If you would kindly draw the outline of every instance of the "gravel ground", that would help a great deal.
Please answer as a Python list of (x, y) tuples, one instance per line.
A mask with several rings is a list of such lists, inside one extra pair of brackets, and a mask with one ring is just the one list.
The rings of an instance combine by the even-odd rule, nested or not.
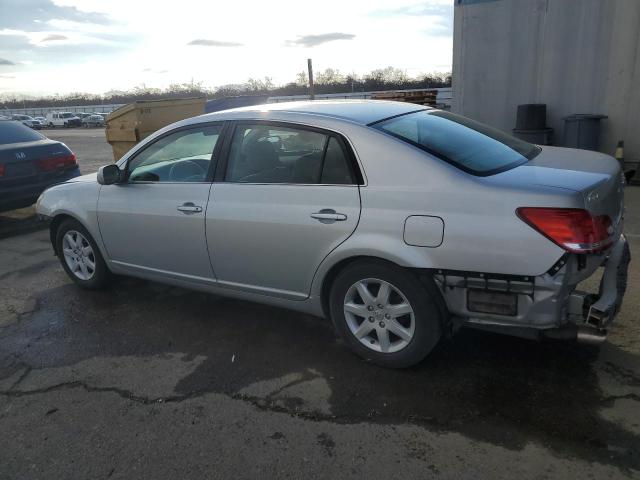
[[(598, 349), (565, 342), (538, 343), (468, 330), (445, 342), (421, 365), (405, 371), (385, 370), (360, 361), (339, 341), (326, 321), (284, 310), (197, 293), (140, 280), (120, 278), (108, 292), (82, 292), (68, 280), (51, 251), (46, 230), (17, 235), (18, 228), (0, 242), (0, 479), (79, 478), (239, 478), (539, 478), (640, 478), (640, 277), (640, 268), (632, 261), (626, 300), (608, 342)], [(95, 130), (54, 132), (77, 153), (84, 173), (110, 161), (109, 150)], [(633, 252), (640, 251), (640, 188), (627, 190), (627, 231)], [(15, 224), (29, 224), (29, 215), (13, 212)]]

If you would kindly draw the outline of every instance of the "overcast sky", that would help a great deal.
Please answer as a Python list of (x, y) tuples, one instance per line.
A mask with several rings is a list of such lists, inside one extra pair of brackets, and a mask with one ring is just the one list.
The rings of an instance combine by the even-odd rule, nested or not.
[(149, 87), (165, 87), (172, 83), (201, 82), (208, 87), (245, 82), (249, 77), (260, 78), (270, 76), (277, 85), (295, 80), (296, 73), (306, 69), (306, 59), (312, 57), (316, 71), (331, 67), (346, 73), (364, 73), (376, 68), (391, 66), (403, 69), (412, 76), (422, 73), (451, 71), (453, 0), (412, 1), (408, 0), (327, 0), (311, 2), (280, 0), (201, 1), (185, 0), (174, 2), (142, 0), (0, 0), (0, 94), (15, 93), (34, 95), (76, 92), (102, 93), (114, 89), (127, 89), (143, 84)]

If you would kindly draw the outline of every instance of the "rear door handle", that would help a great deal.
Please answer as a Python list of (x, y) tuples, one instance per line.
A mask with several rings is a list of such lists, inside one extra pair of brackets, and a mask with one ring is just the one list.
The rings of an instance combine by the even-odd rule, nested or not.
[(310, 217), (320, 221), (322, 223), (332, 223), (336, 221), (344, 221), (348, 218), (345, 214), (339, 213), (332, 209), (323, 209), (318, 212), (312, 213)]
[(203, 210), (201, 206), (197, 206), (192, 202), (187, 202), (177, 207), (177, 210), (182, 212), (186, 214), (200, 213)]

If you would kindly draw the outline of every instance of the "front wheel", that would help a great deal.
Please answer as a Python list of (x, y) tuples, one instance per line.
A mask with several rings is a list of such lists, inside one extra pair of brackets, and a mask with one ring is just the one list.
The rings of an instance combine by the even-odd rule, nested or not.
[(111, 274), (94, 240), (87, 230), (76, 220), (69, 219), (64, 221), (58, 228), (56, 232), (56, 251), (64, 270), (73, 281), (80, 286), (87, 289), (99, 289), (105, 287), (111, 278)]
[(369, 361), (385, 367), (402, 368), (411, 366), (423, 360), (437, 344), (441, 336), (441, 314), (435, 300), (429, 291), (415, 275), (392, 264), (368, 260), (354, 263), (338, 274), (332, 286), (330, 294), (330, 307), (332, 319), (338, 333), (357, 354)]

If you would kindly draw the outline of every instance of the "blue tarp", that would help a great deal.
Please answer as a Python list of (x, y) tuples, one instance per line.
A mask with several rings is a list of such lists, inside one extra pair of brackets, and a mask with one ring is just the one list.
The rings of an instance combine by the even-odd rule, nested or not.
[(207, 101), (205, 107), (205, 113), (209, 113), (239, 107), (257, 105), (267, 103), (268, 96), (260, 95), (252, 95), (248, 96), (244, 96), (226, 97)]

